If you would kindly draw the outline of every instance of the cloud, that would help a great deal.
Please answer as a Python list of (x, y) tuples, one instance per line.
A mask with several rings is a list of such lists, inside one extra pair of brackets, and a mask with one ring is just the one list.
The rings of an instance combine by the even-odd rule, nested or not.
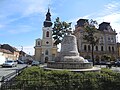
[(116, 2), (114, 1), (109, 3), (105, 5), (104, 4), (104, 9), (102, 9), (102, 10), (98, 12), (98, 11), (94, 13), (90, 13), (87, 15), (80, 17), (75, 18), (68, 21), (72, 21), (73, 24), (76, 24), (77, 20), (79, 20), (81, 18), (88, 19), (92, 19), (97, 21), (98, 23), (99, 24), (103, 22), (110, 22), (111, 25), (113, 29), (115, 29), (118, 34), (117, 37), (118, 35), (118, 42), (120, 42), (120, 34), (119, 36), (120, 32), (119, 34), (120, 30), (119, 32), (120, 24), (120, 2)]
[(48, 7), (49, 1), (50, 0), (35, 0), (37, 1), (31, 0), (22, 0), (22, 2), (26, 4), (25, 9), (23, 12), (23, 15), (27, 15), (35, 13), (40, 13), (44, 14), (46, 10), (47, 5)]
[(30, 15), (38, 13), (36, 14), (43, 14), (45, 13), (47, 9), (45, 8), (48, 8), (48, 5), (51, 0), (50, 1), (48, 0), (11, 0), (11, 2), (8, 1), (10, 0), (6, 0), (1, 4), (0, 5), (1, 5), (0, 8), (0, 13), (1, 13), (0, 17), (1, 21), (0, 23), (8, 24), (10, 23), (18, 20), (25, 17), (29, 17)]
[(120, 42), (120, 35), (119, 34), (120, 30), (119, 32), (120, 22), (120, 2), (113, 2), (111, 3), (107, 3), (109, 4), (105, 5), (105, 10), (102, 11), (104, 12), (100, 12), (104, 14), (101, 14), (97, 15), (100, 17), (96, 17), (96, 19), (98, 22), (99, 23), (104, 22), (102, 21), (106, 22), (110, 22), (111, 25), (113, 29), (115, 29), (118, 34), (117, 37), (118, 35), (118, 42)]
[(120, 6), (120, 2), (116, 2), (114, 1), (110, 3), (109, 3), (105, 5), (104, 4), (105, 10), (104, 11), (108, 13), (108, 12), (111, 13), (114, 11), (116, 11), (120, 8), (117, 8)]
[(120, 30), (119, 32), (120, 24), (120, 7), (119, 9), (120, 5), (120, 2), (112, 2), (114, 3), (110, 3), (106, 5), (105, 6), (105, 10), (102, 11), (104, 12), (99, 12), (104, 14), (102, 14), (96, 15), (99, 16), (94, 19), (96, 19), (98, 23), (105, 22), (110, 22), (111, 25), (113, 29), (115, 29), (118, 34), (117, 35), (117, 40), (118, 38), (117, 42), (120, 42), (120, 35), (119, 34)]
[(20, 30), (16, 31), (18, 30), (9, 30), (8, 32), (11, 34), (16, 34), (29, 32), (31, 30), (25, 29)]

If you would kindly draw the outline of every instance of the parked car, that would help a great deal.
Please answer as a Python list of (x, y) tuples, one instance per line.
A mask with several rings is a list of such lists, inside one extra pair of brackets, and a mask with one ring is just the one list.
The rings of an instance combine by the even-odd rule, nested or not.
[(105, 61), (101, 61), (99, 62), (95, 62), (96, 65), (107, 65), (107, 62)]
[(114, 64), (114, 66), (120, 67), (120, 61), (116, 61)]
[(33, 61), (31, 65), (33, 66), (37, 66), (41, 64), (40, 63), (39, 61)]
[(23, 64), (25, 63), (21, 60), (17, 60), (17, 63), (19, 64)]
[(17, 61), (15, 60), (6, 60), (8, 61), (4, 61), (6, 62), (2, 64), (2, 67), (16, 67), (17, 65)]

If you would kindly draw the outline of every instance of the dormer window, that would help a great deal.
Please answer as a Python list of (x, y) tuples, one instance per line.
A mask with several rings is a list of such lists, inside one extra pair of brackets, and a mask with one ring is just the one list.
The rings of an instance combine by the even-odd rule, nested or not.
[(40, 45), (40, 41), (38, 41), (37, 43), (38, 47)]

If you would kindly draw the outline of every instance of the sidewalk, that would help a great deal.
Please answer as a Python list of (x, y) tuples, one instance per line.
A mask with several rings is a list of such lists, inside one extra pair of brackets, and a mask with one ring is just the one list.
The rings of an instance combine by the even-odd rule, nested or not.
[[(113, 65), (110, 69), (116, 72), (120, 72), (120, 67), (113, 67)], [(95, 65), (95, 67), (106, 68), (106, 65)]]

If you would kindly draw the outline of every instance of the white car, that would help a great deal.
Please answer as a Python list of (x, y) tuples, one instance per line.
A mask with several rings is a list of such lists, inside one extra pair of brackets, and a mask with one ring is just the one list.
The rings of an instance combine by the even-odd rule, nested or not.
[(16, 67), (17, 65), (17, 61), (15, 60), (8, 60), (6, 61), (4, 62), (6, 63), (3, 63), (2, 67)]
[(31, 65), (33, 66), (37, 66), (40, 65), (39, 61), (33, 61)]

